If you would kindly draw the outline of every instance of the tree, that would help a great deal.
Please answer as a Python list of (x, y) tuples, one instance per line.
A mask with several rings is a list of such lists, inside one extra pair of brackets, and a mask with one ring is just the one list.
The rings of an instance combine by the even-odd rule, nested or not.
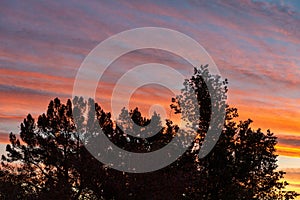
[(26, 117), (21, 125), (20, 136), (21, 142), (12, 132), (9, 137), (11, 144), (7, 145), (7, 156), (3, 156), (3, 161), (2, 165), (9, 176), (18, 177), (13, 179), (12, 184), (16, 185), (24, 191), (17, 197), (25, 200), (28, 196), (32, 199), (56, 199), (54, 198), (76, 199), (83, 194), (84, 186), (81, 166), (86, 166), (82, 160), (82, 145), (72, 117), (72, 104), (70, 100), (67, 101), (66, 105), (62, 104), (58, 98), (49, 103), (47, 112), (38, 117), (37, 124), (30, 114)]
[[(187, 193), (187, 197), (193, 199), (294, 199), (298, 194), (292, 191), (285, 191), (285, 186), (289, 184), (283, 180), (285, 172), (277, 170), (277, 159), (276, 150), (277, 138), (268, 130), (266, 134), (259, 129), (255, 131), (249, 127), (253, 120), (240, 121), (238, 124), (235, 120), (238, 115), (237, 109), (226, 106), (226, 116), (223, 130), (218, 141), (210, 153), (205, 158), (197, 160), (198, 170), (194, 172), (195, 182), (193, 186), (188, 188)], [(200, 104), (200, 113), (199, 128), (197, 132), (199, 136), (197, 140), (202, 146), (210, 123), (211, 123), (212, 107), (214, 106), (219, 109), (223, 109), (222, 105), (226, 105), (224, 101), (227, 98), (222, 94), (222, 90), (227, 91), (227, 79), (223, 82), (218, 81), (220, 77), (209, 74), (207, 65), (203, 66), (198, 69), (195, 68), (194, 76), (184, 83), (185, 87), (182, 91), (183, 95), (178, 96), (171, 106), (177, 113), (181, 113), (180, 102), (188, 104), (189, 97), (191, 89), (196, 92), (198, 105), (188, 105), (191, 110), (197, 109)], [(215, 90), (215, 96), (210, 95), (206, 84), (211, 84)], [(217, 98), (216, 105), (211, 104), (210, 98)], [(217, 139), (212, 137), (211, 139)]]

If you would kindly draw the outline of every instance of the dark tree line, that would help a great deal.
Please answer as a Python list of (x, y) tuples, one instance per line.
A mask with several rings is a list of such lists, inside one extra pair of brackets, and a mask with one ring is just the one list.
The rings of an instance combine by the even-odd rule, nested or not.
[[(226, 96), (219, 95), (219, 105), (212, 105), (206, 82), (212, 84), (215, 89), (227, 91), (227, 80), (221, 82), (218, 77), (209, 75), (207, 66), (201, 66), (190, 79), (185, 81), (182, 95), (172, 99), (171, 107), (175, 113), (180, 113), (185, 117), (181, 110), (180, 102), (188, 103), (189, 95), (188, 91), (192, 88), (196, 91), (198, 104), (200, 108), (200, 118), (197, 122), (198, 128), (194, 142), (184, 154), (172, 164), (162, 169), (152, 172), (139, 174), (122, 172), (113, 169), (95, 159), (85, 147), (82, 141), (82, 135), (97, 131), (99, 125), (109, 140), (124, 150), (141, 153), (150, 152), (162, 148), (170, 142), (178, 132), (179, 127), (170, 120), (162, 122), (159, 115), (154, 113), (150, 119), (143, 117), (138, 108), (131, 110), (123, 109), (117, 121), (118, 127), (111, 118), (111, 114), (104, 111), (99, 104), (90, 99), (86, 101), (82, 98), (76, 97), (73, 101), (69, 100), (64, 104), (57, 98), (51, 101), (48, 106), (47, 112), (39, 116), (36, 120), (29, 114), (21, 124), (19, 138), (11, 132), (9, 136), (10, 144), (6, 146), (7, 155), (3, 156), (0, 171), (0, 199), (145, 199), (238, 199), (275, 199), (282, 200), (294, 199), (298, 194), (292, 191), (286, 191), (287, 182), (283, 180), (285, 172), (278, 170), (276, 149), (277, 139), (270, 131), (263, 133), (260, 129), (256, 130), (251, 129), (251, 120), (236, 122), (238, 115), (237, 109), (225, 104)], [(223, 131), (214, 148), (206, 157), (199, 159), (198, 152), (208, 129), (212, 110), (212, 106), (217, 106), (221, 109), (226, 105), (226, 114)], [(154, 129), (147, 128), (151, 121), (158, 131), (156, 135), (146, 138), (139, 138), (129, 135), (133, 133), (146, 133)], [(191, 104), (189, 108), (193, 110), (198, 108)], [(134, 126), (130, 118), (139, 126)], [(74, 112), (83, 114), (74, 116)], [(84, 122), (90, 124), (90, 126), (84, 126)]]

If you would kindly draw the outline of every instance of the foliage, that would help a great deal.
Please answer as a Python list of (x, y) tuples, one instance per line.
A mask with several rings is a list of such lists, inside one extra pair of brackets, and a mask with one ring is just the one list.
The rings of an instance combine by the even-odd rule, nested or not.
[[(298, 194), (292, 191), (285, 191), (287, 182), (282, 180), (285, 172), (277, 170), (277, 159), (276, 150), (277, 138), (268, 130), (266, 134), (259, 130), (250, 129), (251, 120), (236, 122), (238, 115), (237, 109), (224, 105), (227, 97), (222, 95), (221, 91), (227, 91), (227, 80), (220, 82), (220, 77), (209, 75), (207, 66), (201, 66), (191, 79), (185, 81), (182, 94), (172, 99), (171, 107), (175, 113), (181, 113), (183, 118), (190, 117), (182, 113), (182, 102), (192, 111), (199, 108), (189, 101), (190, 89), (196, 90), (197, 102), (200, 107), (200, 118), (194, 121), (198, 128), (194, 141), (190, 147), (180, 158), (170, 165), (157, 171), (141, 174), (128, 173), (117, 171), (98, 161), (89, 153), (84, 144), (91, 142), (96, 138), (100, 126), (104, 134), (116, 145), (128, 151), (143, 153), (154, 151), (164, 147), (178, 133), (179, 127), (170, 120), (166, 120), (165, 124), (155, 112), (150, 119), (144, 118), (138, 108), (128, 111), (124, 107), (116, 123), (111, 118), (111, 114), (106, 112), (90, 98), (87, 102), (82, 98), (75, 98), (72, 104), (69, 99), (65, 105), (57, 98), (50, 102), (46, 113), (39, 116), (37, 123), (29, 113), (21, 124), (19, 138), (13, 133), (9, 134), (10, 144), (6, 147), (7, 155), (2, 157), (2, 162), (0, 170), (0, 199), (7, 199), (279, 199), (294, 199)], [(212, 138), (218, 141), (213, 149), (206, 157), (199, 159), (198, 153), (208, 130), (213, 106), (223, 110), (226, 106), (226, 119), (221, 123), (224, 127), (220, 138)], [(206, 84), (211, 84), (217, 91), (216, 97), (211, 95)], [(140, 134), (149, 134), (152, 136), (145, 138), (134, 137)], [(212, 104), (211, 98), (219, 98), (216, 105)], [(158, 130), (154, 136), (149, 130)]]

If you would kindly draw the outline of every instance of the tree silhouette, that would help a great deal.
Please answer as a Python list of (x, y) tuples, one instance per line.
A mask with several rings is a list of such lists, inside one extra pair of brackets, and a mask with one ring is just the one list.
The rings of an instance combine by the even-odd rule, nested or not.
[[(142, 153), (152, 152), (164, 147), (178, 134), (179, 127), (170, 120), (162, 122), (160, 116), (155, 113), (149, 118), (143, 117), (138, 108), (132, 110), (122, 109), (116, 123), (111, 118), (111, 114), (105, 111), (91, 99), (86, 100), (77, 97), (73, 99), (73, 104), (69, 99), (65, 105), (57, 98), (50, 102), (46, 113), (39, 116), (37, 121), (29, 114), (20, 125), (20, 139), (13, 133), (9, 134), (10, 144), (6, 147), (7, 155), (2, 157), (0, 172), (0, 199), (7, 199), (287, 199), (294, 199), (298, 194), (292, 191), (284, 191), (287, 184), (283, 179), (285, 172), (278, 170), (276, 150), (277, 138), (268, 130), (266, 134), (259, 130), (250, 129), (251, 120), (237, 122), (238, 113), (236, 108), (229, 107), (226, 103), (227, 81), (222, 82), (218, 76), (209, 75), (208, 66), (202, 66), (195, 70), (194, 74), (190, 79), (185, 81), (181, 95), (172, 98), (171, 107), (175, 113), (181, 113), (182, 120), (193, 119), (192, 126), (197, 127), (194, 140), (186, 152), (172, 164), (162, 169), (152, 172), (139, 174), (122, 172), (111, 168), (93, 157), (86, 147), (96, 145), (100, 127), (108, 139), (119, 147), (127, 151)], [(217, 141), (215, 147), (203, 158), (199, 158), (198, 154), (205, 143), (205, 137)], [(211, 121), (223, 126), (220, 137), (207, 135)], [(226, 109), (225, 121), (218, 119), (210, 119), (214, 112)], [(192, 114), (198, 110), (200, 114), (199, 120), (182, 111), (184, 105)], [(215, 94), (210, 94), (208, 84), (215, 89)], [(196, 105), (191, 99), (191, 95), (196, 95)], [(218, 101), (211, 101), (212, 97)], [(140, 138), (141, 135), (150, 136)]]
[(21, 141), (12, 133), (9, 135), (11, 145), (7, 145), (6, 149), (8, 153), (7, 157), (3, 156), (3, 160), (9, 163), (16, 161), (18, 163), (14, 165), (18, 168), (18, 173), (26, 174), (22, 184), (25, 192), (30, 194), (32, 198), (42, 198), (46, 197), (51, 198), (69, 198), (76, 195), (76, 192), (73, 192), (74, 188), (78, 189), (80, 183), (78, 173), (73, 166), (78, 159), (78, 154), (80, 147), (77, 142), (78, 138), (75, 126), (72, 119), (72, 107), (71, 102), (69, 99), (66, 105), (61, 104), (60, 100), (57, 98), (50, 102), (47, 112), (38, 117), (37, 124), (30, 114), (26, 117), (21, 125), (20, 135)]
[[(222, 91), (227, 92), (227, 78), (224, 82), (219, 81), (220, 77), (209, 74), (208, 65), (196, 69), (191, 79), (185, 81), (185, 87), (182, 92), (183, 94), (174, 99), (171, 106), (177, 113), (181, 112), (180, 102), (182, 102), (192, 110), (197, 109), (200, 105), (200, 119), (198, 123), (199, 128), (197, 132), (199, 138), (194, 142), (204, 146), (204, 138), (210, 137), (210, 139), (218, 141), (214, 147), (207, 156), (201, 159), (197, 160), (198, 170), (193, 175), (197, 177), (194, 185), (188, 189), (186, 197), (193, 199), (294, 199), (298, 194), (292, 191), (283, 191), (288, 182), (281, 180), (285, 172), (277, 170), (277, 156), (275, 147), (277, 143), (277, 138), (268, 130), (266, 134), (259, 129), (255, 131), (250, 128), (251, 119), (237, 123), (235, 119), (238, 115), (237, 108), (232, 108), (225, 104), (226, 97)], [(209, 125), (215, 119), (211, 119), (212, 113), (226, 107), (225, 123), (222, 124), (224, 130), (218, 139), (213, 135), (208, 137), (207, 132)], [(187, 105), (191, 89), (196, 92), (198, 104)], [(214, 89), (214, 94), (209, 93), (207, 84), (211, 84)], [(209, 101), (215, 97), (217, 101)]]

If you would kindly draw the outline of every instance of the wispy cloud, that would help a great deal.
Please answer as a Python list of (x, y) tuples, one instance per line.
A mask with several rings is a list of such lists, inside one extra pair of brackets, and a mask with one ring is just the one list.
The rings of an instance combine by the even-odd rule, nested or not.
[[(31, 112), (37, 115), (43, 113), (49, 101), (57, 96), (65, 99), (71, 97), (73, 84), (78, 68), (85, 57), (97, 44), (113, 34), (129, 29), (147, 26), (158, 26), (178, 30), (194, 38), (205, 48), (215, 61), (224, 77), (229, 78), (229, 103), (239, 108), (241, 119), (253, 118), (255, 128), (270, 129), (279, 135), (279, 152), (284, 155), (297, 155), (299, 149), (300, 121), (299, 107), (300, 103), (299, 79), (300, 73), (300, 5), (294, 1), (262, 1), (258, 0), (228, 1), (134, 1), (98, 1), (94, 0), (86, 2), (77, 0), (64, 0), (59, 2), (49, 1), (37, 1), (4, 0), (0, 9), (0, 105), (0, 129), (6, 131), (19, 124), (19, 118), (13, 116), (21, 116)], [(115, 83), (126, 71), (137, 65), (149, 62), (159, 62), (173, 67), (182, 72), (186, 69), (187, 63), (173, 55), (160, 52), (141, 51), (128, 54), (118, 60), (107, 70), (98, 90), (98, 99), (108, 110), (112, 90)], [(155, 93), (161, 104), (168, 107), (170, 94), (163, 91), (156, 91), (148, 87), (138, 91), (132, 99), (132, 105), (137, 103), (146, 109), (142, 110), (147, 113), (147, 108), (156, 101), (151, 101), (149, 94)], [(166, 78), (172, 78), (165, 74), (160, 74)], [(182, 51), (189, 51), (183, 46)]]

